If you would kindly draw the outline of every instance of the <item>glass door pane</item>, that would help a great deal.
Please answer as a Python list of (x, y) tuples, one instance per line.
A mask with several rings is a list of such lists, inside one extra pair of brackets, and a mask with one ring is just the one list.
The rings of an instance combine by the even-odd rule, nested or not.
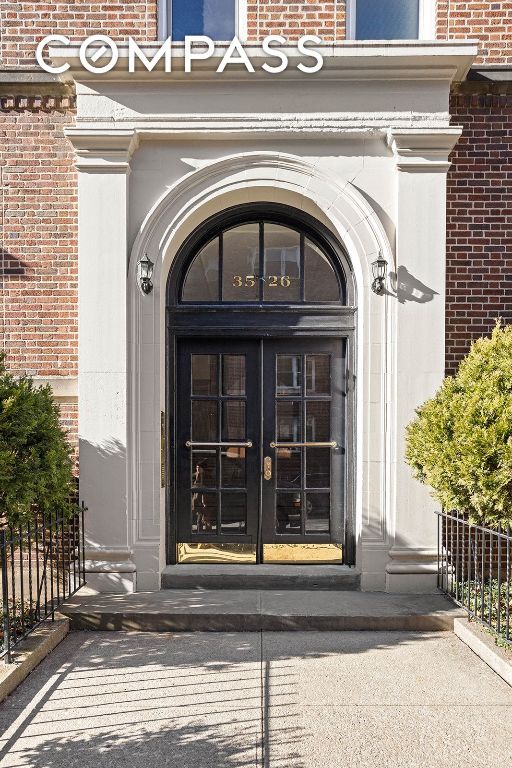
[(188, 561), (216, 561), (256, 561), (259, 501), (258, 491), (259, 483), (259, 345), (255, 342), (205, 340), (199, 341), (184, 341), (180, 343), (177, 403), (177, 469), (178, 541), (186, 548)]
[(272, 477), (263, 481), (263, 557), (268, 561), (297, 562), (297, 551), (301, 562), (324, 557), (329, 561), (341, 562), (344, 531), (344, 472), (345, 342), (341, 340), (312, 340), (285, 339), (265, 342), (264, 365), (264, 454), (269, 453), (272, 463)]

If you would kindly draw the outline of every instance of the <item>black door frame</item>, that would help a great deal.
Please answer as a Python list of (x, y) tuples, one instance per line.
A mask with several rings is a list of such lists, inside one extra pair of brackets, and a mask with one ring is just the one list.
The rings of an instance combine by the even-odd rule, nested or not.
[[(346, 481), (345, 564), (355, 565), (355, 480), (356, 348), (355, 344), (356, 326), (355, 286), (350, 263), (343, 249), (331, 232), (322, 224), (304, 212), (279, 204), (256, 203), (231, 208), (206, 220), (182, 245), (175, 258), (167, 279), (166, 306), (166, 396), (167, 410), (164, 428), (165, 452), (166, 542), (166, 560), (168, 564), (176, 564), (177, 533), (176, 462), (176, 441), (177, 343), (180, 338), (214, 338), (221, 335), (236, 339), (250, 338), (256, 340), (281, 337), (346, 338), (347, 401), (346, 416)], [(203, 243), (222, 228), (261, 219), (277, 223), (293, 225), (321, 244), (330, 257), (334, 267), (343, 277), (346, 287), (344, 306), (328, 304), (256, 304), (252, 306), (231, 304), (179, 304), (181, 287), (188, 265)]]

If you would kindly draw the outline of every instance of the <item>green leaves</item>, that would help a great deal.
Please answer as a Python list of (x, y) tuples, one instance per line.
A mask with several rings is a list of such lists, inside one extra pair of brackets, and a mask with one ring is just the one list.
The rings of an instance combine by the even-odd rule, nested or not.
[(74, 483), (70, 448), (59, 422), (59, 414), (50, 387), (37, 388), (29, 377), (16, 378), (7, 371), (4, 356), (0, 354), (0, 517), (13, 524), (32, 519), (36, 511), (58, 514), (72, 513), (70, 501)]
[(415, 476), (433, 489), (433, 494), (446, 509), (458, 509), (469, 514), (473, 521), (495, 526), (501, 522), (512, 521), (512, 326), (503, 327), (498, 322), (490, 338), (477, 340), (460, 366), (456, 376), (446, 378), (435, 396), (417, 410), (417, 416), (407, 429), (406, 459), (412, 468)]

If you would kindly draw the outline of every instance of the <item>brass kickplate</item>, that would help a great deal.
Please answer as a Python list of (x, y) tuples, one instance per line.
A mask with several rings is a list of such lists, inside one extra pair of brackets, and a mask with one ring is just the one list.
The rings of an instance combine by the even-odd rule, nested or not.
[(342, 545), (336, 544), (298, 544), (263, 544), (263, 561), (267, 563), (286, 563), (305, 564), (309, 563), (324, 564), (341, 564), (343, 557), (343, 549)]
[(256, 563), (256, 546), (251, 544), (243, 544), (191, 543), (177, 543), (177, 563)]

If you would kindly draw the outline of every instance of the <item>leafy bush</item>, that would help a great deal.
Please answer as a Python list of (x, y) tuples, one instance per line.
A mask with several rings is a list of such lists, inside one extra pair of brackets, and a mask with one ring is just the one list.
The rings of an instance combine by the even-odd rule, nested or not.
[(37, 512), (50, 513), (67, 516), (72, 514), (74, 508), (70, 500), (73, 492), (74, 481), (72, 469), (71, 450), (59, 422), (58, 410), (49, 386), (37, 387), (29, 376), (16, 378), (7, 371), (4, 354), (0, 354), (0, 521), (15, 524), (32, 520)]
[(471, 520), (495, 527), (501, 522), (512, 521), (512, 326), (502, 327), (499, 322), (490, 337), (477, 340), (461, 364), (455, 377), (446, 378), (435, 396), (418, 409), (416, 418), (407, 428), (406, 458), (417, 479), (433, 488), (433, 494), (446, 510), (457, 509), (468, 514)]

